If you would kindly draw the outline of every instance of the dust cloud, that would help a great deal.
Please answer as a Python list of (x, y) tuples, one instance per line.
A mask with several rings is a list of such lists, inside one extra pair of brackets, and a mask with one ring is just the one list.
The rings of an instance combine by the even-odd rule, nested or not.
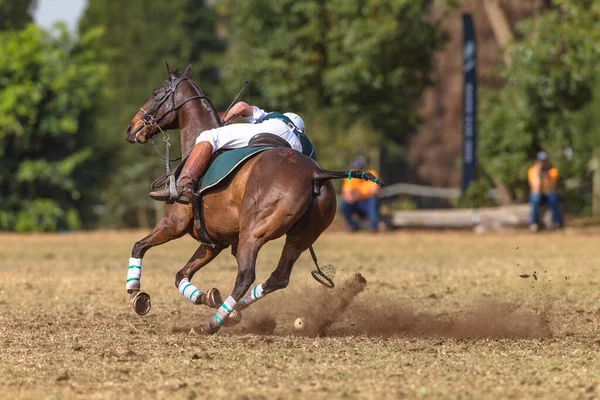
[[(485, 302), (457, 310), (440, 313), (435, 313), (406, 307), (400, 300), (383, 294), (366, 291), (367, 281), (361, 274), (357, 273), (332, 290), (321, 288), (310, 289), (310, 294), (300, 295), (296, 292), (285, 291), (274, 293), (273, 297), (278, 296), (276, 302), (278, 309), (273, 309), (274, 299), (268, 297), (244, 311), (244, 318), (241, 324), (231, 329), (223, 330), (224, 334), (245, 334), (249, 333), (282, 336), (293, 335), (315, 337), (365, 336), (384, 337), (399, 335), (414, 337), (485, 338), (543, 338), (552, 336), (547, 314), (522, 307), (516, 304)], [(305, 328), (300, 331), (294, 330), (293, 323), (297, 317), (304, 318)]]

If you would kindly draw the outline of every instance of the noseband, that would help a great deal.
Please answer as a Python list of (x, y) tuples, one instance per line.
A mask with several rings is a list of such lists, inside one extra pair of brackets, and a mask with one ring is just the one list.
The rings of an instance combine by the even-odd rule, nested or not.
[[(156, 125), (169, 114), (177, 110), (190, 101), (198, 99), (208, 99), (208, 96), (200, 92), (200, 90), (194, 85), (193, 85), (198, 94), (187, 99), (179, 104), (175, 105), (175, 95), (177, 87), (180, 83), (189, 79), (190, 78), (184, 75), (171, 82), (167, 88), (155, 102), (146, 110), (139, 108), (144, 113), (142, 120), (145, 126), (148, 127)], [(160, 117), (155, 117), (161, 106), (168, 101), (168, 108)]]

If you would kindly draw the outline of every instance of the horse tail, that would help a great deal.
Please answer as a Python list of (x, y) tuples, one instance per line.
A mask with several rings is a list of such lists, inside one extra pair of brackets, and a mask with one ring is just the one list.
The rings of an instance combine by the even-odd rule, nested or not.
[(313, 174), (313, 179), (318, 182), (319, 181), (334, 179), (339, 179), (346, 178), (351, 179), (356, 178), (374, 182), (380, 186), (384, 186), (384, 182), (371, 173), (359, 170), (339, 171), (331, 171), (319, 169)]

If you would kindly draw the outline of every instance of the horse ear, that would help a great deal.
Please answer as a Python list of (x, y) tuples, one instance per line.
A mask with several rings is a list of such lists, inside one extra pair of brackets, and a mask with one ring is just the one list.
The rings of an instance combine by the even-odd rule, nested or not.
[(165, 59), (165, 64), (167, 73), (169, 78), (171, 78), (171, 77), (174, 73), (174, 72), (169, 65)]
[(184, 71), (183, 74), (189, 78), (191, 78), (193, 73), (192, 68), (192, 66), (193, 65), (189, 64)]

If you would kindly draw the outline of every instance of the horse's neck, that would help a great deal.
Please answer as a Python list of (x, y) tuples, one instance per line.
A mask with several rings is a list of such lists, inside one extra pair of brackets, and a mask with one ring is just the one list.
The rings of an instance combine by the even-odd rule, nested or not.
[(196, 143), (196, 139), (203, 131), (219, 127), (221, 124), (217, 113), (213, 106), (207, 100), (203, 99), (196, 102), (191, 102), (181, 107), (182, 115), (179, 115), (179, 122), (181, 149), (182, 158), (188, 157)]
[(182, 158), (185, 158), (189, 156), (195, 144), (196, 139), (204, 129), (200, 129), (196, 127), (187, 126), (183, 128), (180, 128), (180, 132), (181, 138), (180, 137), (181, 146), (181, 150)]

